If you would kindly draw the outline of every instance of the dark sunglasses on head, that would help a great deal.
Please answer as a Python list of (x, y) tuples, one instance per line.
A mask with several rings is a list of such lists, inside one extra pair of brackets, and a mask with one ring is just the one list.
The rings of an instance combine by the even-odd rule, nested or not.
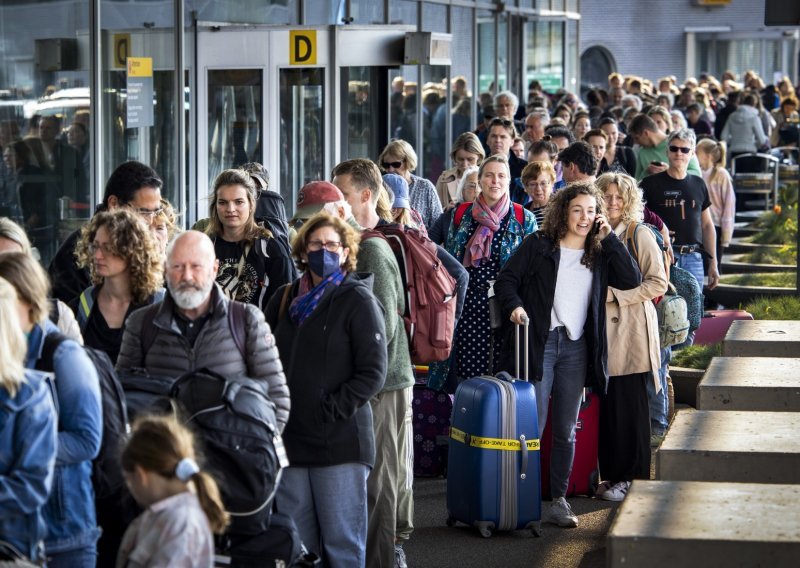
[(692, 148), (684, 147), (680, 147), (672, 145), (671, 144), (668, 148), (670, 152), (675, 153), (682, 152), (680, 153), (686, 154), (690, 153), (691, 149)]
[(395, 169), (399, 169), (403, 164), (403, 161), (397, 161), (393, 162), (382, 162), (381, 164), (384, 170), (385, 169), (391, 168)]
[(491, 121), (490, 126), (495, 126), (499, 125), (501, 126), (508, 127), (513, 125), (513, 122), (511, 120), (498, 118), (495, 118)]

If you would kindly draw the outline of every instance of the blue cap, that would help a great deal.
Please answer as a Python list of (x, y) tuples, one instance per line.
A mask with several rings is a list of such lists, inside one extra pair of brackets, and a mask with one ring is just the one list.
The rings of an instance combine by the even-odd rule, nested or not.
[(410, 209), (409, 194), (409, 188), (408, 184), (404, 178), (397, 174), (390, 173), (383, 175), (383, 179), (394, 195), (394, 201), (392, 205), (393, 208), (397, 208)]

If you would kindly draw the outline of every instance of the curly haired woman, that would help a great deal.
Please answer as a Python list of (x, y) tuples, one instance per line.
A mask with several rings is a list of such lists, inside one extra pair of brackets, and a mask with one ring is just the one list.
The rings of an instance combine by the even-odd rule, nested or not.
[[(593, 184), (578, 182), (570, 185), (554, 194), (546, 210), (543, 229), (524, 240), (499, 273), (494, 289), (504, 314), (509, 314), (514, 325), (529, 320), (532, 326), (529, 343), (531, 378), (535, 383), (540, 438), (548, 419), (548, 405), (552, 395), (552, 454), (550, 466), (552, 503), (543, 520), (565, 527), (577, 527), (578, 521), (565, 499), (574, 454), (576, 425), (584, 388), (588, 386), (604, 392), (608, 383), (605, 302), (609, 285), (622, 290), (638, 286), (641, 281), (640, 273), (624, 245), (615, 235), (606, 218), (604, 197)], [(514, 340), (504, 342), (500, 369), (514, 369)]]
[(75, 311), (86, 345), (106, 352), (113, 363), (118, 359), (125, 319), (135, 310), (161, 300), (164, 294), (163, 283), (163, 266), (161, 248), (152, 232), (136, 214), (125, 207), (96, 214), (83, 229), (75, 251), (78, 264), (89, 269), (93, 285), (84, 290), (69, 306)]

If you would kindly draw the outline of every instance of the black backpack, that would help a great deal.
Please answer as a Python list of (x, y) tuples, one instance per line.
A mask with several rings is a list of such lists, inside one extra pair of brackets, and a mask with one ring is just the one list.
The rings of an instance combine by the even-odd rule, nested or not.
[(203, 446), (207, 469), (219, 480), (223, 503), (232, 520), (228, 532), (233, 535), (259, 535), (269, 526), (272, 504), (281, 475), (281, 471), (288, 463), (275, 416), (275, 406), (268, 396), (268, 383), (244, 377), (227, 378), (206, 369), (185, 373), (174, 384), (171, 395), (183, 413), (186, 424), (190, 426)]
[[(92, 477), (95, 494), (97, 498), (109, 497), (117, 494), (125, 486), (119, 458), (121, 448), (130, 431), (124, 393), (112, 363), (105, 352), (88, 347), (83, 348), (97, 371), (99, 380), (103, 420), (102, 441), (99, 454), (93, 461), (93, 472)], [(54, 354), (59, 345), (69, 338), (60, 333), (50, 333), (45, 338), (41, 356), (36, 364), (36, 369), (50, 373), (54, 372)]]

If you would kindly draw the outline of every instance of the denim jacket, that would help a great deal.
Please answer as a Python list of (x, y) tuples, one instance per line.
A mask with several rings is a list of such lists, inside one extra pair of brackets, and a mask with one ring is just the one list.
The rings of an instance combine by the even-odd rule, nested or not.
[(32, 560), (39, 560), (39, 546), (45, 535), (46, 529), (41, 510), (47, 500), (52, 483), (56, 454), (56, 416), (49, 388), (45, 383), (43, 374), (28, 370), (25, 376), (27, 381), (21, 385), (13, 399), (5, 388), (0, 388), (0, 540), (5, 541)]
[[(53, 361), (58, 407), (58, 443), (55, 474), (52, 491), (43, 512), (47, 530), (45, 545), (46, 553), (58, 553), (94, 545), (99, 535), (97, 527), (92, 482), (92, 460), (99, 452), (102, 436), (102, 411), (98, 376), (95, 367), (82, 347), (72, 340), (66, 340), (55, 350)], [(45, 336), (59, 331), (50, 320), (33, 327), (28, 339), (28, 351), (25, 362), (26, 367), (34, 368), (42, 353)]]

